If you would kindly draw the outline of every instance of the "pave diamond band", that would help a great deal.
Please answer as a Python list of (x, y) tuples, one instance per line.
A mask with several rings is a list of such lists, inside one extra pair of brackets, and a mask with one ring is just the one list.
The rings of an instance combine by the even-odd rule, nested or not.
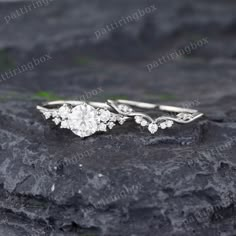
[[(172, 127), (174, 123), (185, 124), (189, 123), (203, 116), (203, 113), (201, 113), (196, 110), (176, 107), (159, 105), (155, 104), (132, 101), (124, 100), (109, 100), (105, 103), (94, 102), (66, 101), (59, 101), (49, 102), (41, 106), (37, 106), (37, 109), (43, 114), (46, 119), (50, 119), (61, 128), (70, 130), (75, 134), (82, 138), (90, 136), (98, 132), (105, 132), (118, 124), (123, 125), (125, 121), (132, 120), (137, 124), (148, 129), (151, 134), (155, 134), (160, 129), (164, 129)], [(154, 119), (149, 114), (142, 112), (147, 109), (154, 110), (158, 109), (160, 111), (171, 112), (171, 115), (164, 116), (160, 116)], [(142, 111), (136, 111), (135, 108)]]
[[(182, 124), (186, 124), (190, 123), (203, 116), (203, 113), (198, 112), (197, 110), (178, 107), (161, 105), (148, 103), (139, 102), (126, 100), (118, 100), (116, 101), (108, 100), (108, 104), (118, 112), (121, 114), (134, 119), (137, 124), (143, 127), (147, 127), (150, 133), (155, 134), (159, 129), (164, 129), (172, 127), (176, 123)], [(138, 108), (142, 110), (159, 110), (159, 111), (171, 113), (171, 115), (160, 116), (154, 119), (149, 115), (147, 113), (135, 111), (132, 107)], [(119, 106), (127, 106), (132, 109), (128, 111), (122, 111)]]

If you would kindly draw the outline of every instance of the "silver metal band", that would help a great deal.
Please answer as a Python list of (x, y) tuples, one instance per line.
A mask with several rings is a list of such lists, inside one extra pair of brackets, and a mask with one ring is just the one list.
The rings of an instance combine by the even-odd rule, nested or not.
[[(191, 113), (195, 113), (199, 112), (197, 110), (179, 107), (172, 106), (160, 105), (157, 104), (140, 102), (127, 100), (115, 100), (117, 101), (108, 100), (108, 104), (110, 101), (122, 104), (136, 107), (144, 109), (158, 109), (162, 111), (171, 112), (181, 113), (182, 112)], [(85, 103), (82, 101), (75, 101), (57, 100), (59, 101), (54, 101), (45, 103), (41, 106), (44, 107), (47, 106), (51, 106), (68, 104), (75, 106), (78, 105)], [(90, 101), (92, 102), (85, 102), (95, 107), (99, 108), (103, 108), (110, 109), (110, 106), (106, 103), (98, 102), (94, 102)], [(200, 113), (198, 114), (202, 114), (202, 115), (204, 114)], [(36, 106), (39, 107), (41, 107), (40, 106)]]
[[(59, 101), (53, 101), (42, 104), (42, 106), (37, 106), (37, 110), (38, 108), (42, 108), (45, 107), (43, 108), (49, 107), (47, 108), (63, 105), (65, 104), (75, 106), (80, 105), (86, 103), (83, 101), (76, 101), (70, 100), (72, 101), (61, 100), (57, 100)], [(108, 109), (112, 108), (106, 103), (98, 102), (85, 102), (88, 104), (94, 107), (99, 108)]]
[[(127, 119), (133, 119), (138, 124), (144, 127), (148, 127), (148, 130), (153, 134), (157, 132), (158, 128), (164, 129), (169, 128), (175, 123), (184, 124), (190, 123), (203, 116), (203, 113), (198, 112), (197, 110), (185, 108), (148, 103), (126, 100), (109, 100), (105, 103), (97, 102), (67, 101), (60, 100), (62, 101), (56, 101), (45, 103), (41, 106), (37, 106), (37, 109), (43, 113), (47, 119), (52, 118), (57, 125), (61, 123), (61, 128), (66, 128), (70, 130), (81, 137), (89, 136), (98, 131), (107, 131), (108, 126), (111, 130), (115, 126), (117, 122), (122, 125)], [(156, 110), (171, 113), (171, 115), (160, 116), (155, 118), (153, 118), (143, 111), (137, 111), (134, 109), (149, 110)]]
[[(192, 115), (192, 119), (184, 120), (178, 119), (173, 118), (175, 117), (165, 117), (166, 120), (167, 118), (171, 119), (174, 121), (181, 123), (189, 123), (203, 116), (204, 114), (197, 111), (197, 110), (185, 108), (178, 107), (172, 106), (161, 105), (149, 103), (139, 102), (135, 101), (123, 100), (115, 100), (117, 101), (108, 100), (108, 104), (118, 111), (119, 113), (123, 113), (122, 112), (121, 110), (120, 112), (117, 106), (119, 104), (123, 104), (125, 105), (139, 108), (144, 109), (158, 110), (167, 112), (179, 114), (184, 113), (191, 115)], [(128, 114), (131, 116), (135, 116), (140, 114), (149, 118), (151, 118), (144, 113), (140, 113), (135, 112)], [(161, 118), (163, 119), (164, 117), (160, 117), (156, 119), (157, 122)], [(149, 120), (154, 121), (152, 118)]]

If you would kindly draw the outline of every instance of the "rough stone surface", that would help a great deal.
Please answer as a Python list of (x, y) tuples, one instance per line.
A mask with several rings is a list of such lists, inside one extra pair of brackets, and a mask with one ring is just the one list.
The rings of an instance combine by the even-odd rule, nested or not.
[[(52, 2), (46, 7), (36, 9), (6, 23), (7, 16), (27, 3), (19, 2), (0, 2), (1, 23), (0, 28), (0, 65), (1, 75), (17, 66), (26, 65), (30, 68), (32, 63), (42, 62), (31, 70), (5, 80), (1, 77), (0, 92), (0, 235), (13, 236), (43, 235), (60, 236), (172, 236), (207, 235), (236, 236), (236, 195), (235, 191), (236, 181), (236, 111), (235, 98), (236, 76), (235, 64), (236, 51), (235, 38), (236, 34), (235, 1), (205, 0), (194, 1), (184, 0), (179, 1), (173, 0), (146, 1), (136, 0), (108, 0), (98, 1), (58, 0)], [(145, 129), (139, 129), (137, 125), (126, 124), (121, 127), (115, 127), (106, 134), (96, 135), (86, 139), (80, 139), (68, 130), (60, 130), (45, 120), (34, 107), (47, 99), (87, 99), (100, 101), (119, 97), (184, 106), (200, 109), (207, 116), (193, 124), (184, 126), (174, 125), (172, 129), (160, 130), (153, 136)], [(105, 25), (153, 4), (157, 5), (157, 10), (135, 22), (130, 23), (96, 40), (95, 33)], [(203, 38), (208, 38), (208, 44), (180, 57), (176, 60), (171, 60), (148, 73), (146, 65), (187, 45)]]

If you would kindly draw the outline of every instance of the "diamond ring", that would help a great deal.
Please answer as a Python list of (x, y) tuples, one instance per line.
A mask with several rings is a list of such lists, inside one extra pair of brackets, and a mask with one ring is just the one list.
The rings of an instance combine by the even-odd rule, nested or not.
[[(107, 103), (72, 101), (59, 101), (49, 102), (41, 106), (37, 106), (37, 109), (44, 115), (46, 119), (52, 119), (53, 122), (61, 128), (70, 129), (75, 134), (82, 138), (90, 136), (98, 132), (105, 132), (110, 129), (111, 129), (117, 124), (123, 125), (125, 121), (133, 119), (136, 123), (142, 127), (147, 127), (147, 128), (151, 134), (155, 134), (159, 128), (164, 129), (172, 127), (174, 123), (185, 124), (190, 123), (203, 116), (203, 113), (201, 113), (196, 110), (178, 107), (153, 104), (149, 103), (140, 102), (124, 100), (108, 100)], [(139, 109), (143, 111), (144, 109), (154, 111), (167, 112), (172, 114), (170, 115), (162, 115), (156, 118), (152, 118), (149, 114), (137, 110)], [(134, 108), (138, 109), (134, 110)]]
[[(170, 106), (161, 105), (148, 103), (140, 102), (125, 100), (115, 100), (117, 101), (108, 100), (107, 103), (108, 104), (121, 115), (126, 117), (133, 118), (136, 123), (142, 127), (147, 127), (150, 133), (155, 134), (159, 129), (164, 129), (172, 127), (174, 123), (185, 124), (190, 123), (203, 116), (204, 114), (197, 111), (197, 110), (185, 108)], [(159, 110), (161, 112), (167, 112), (172, 114), (170, 115), (160, 116), (154, 119), (146, 113), (134, 110), (133, 107), (143, 110), (150, 110), (155, 111)]]
[[(71, 101), (55, 101), (46, 103), (41, 106), (37, 106), (37, 109), (43, 114), (46, 119), (50, 119), (57, 125), (61, 127), (59, 128), (69, 129), (75, 134), (82, 138), (90, 136), (98, 132), (105, 132), (109, 129), (111, 129), (117, 124), (121, 125), (130, 118), (122, 114), (117, 113), (115, 109), (114, 109), (106, 103), (91, 102)], [(132, 109), (129, 109), (129, 112), (132, 112)]]

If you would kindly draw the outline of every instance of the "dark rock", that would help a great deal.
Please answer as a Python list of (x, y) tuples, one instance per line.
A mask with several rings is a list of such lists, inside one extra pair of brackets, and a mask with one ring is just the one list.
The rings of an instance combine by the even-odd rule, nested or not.
[[(236, 168), (235, 155), (236, 150), (235, 61), (235, 32), (233, 31), (236, 5), (232, 0), (227, 2), (204, 0), (192, 2), (171, 0), (154, 2), (133, 1), (63, 1), (57, 0), (12, 20), (7, 25), (5, 17), (26, 4), (22, 2), (15, 3), (0, 3), (0, 13), (2, 17), (0, 47), (0, 104), (0, 202), (1, 206), (0, 223), (0, 235), (103, 236), (154, 236), (223, 235), (232, 236), (236, 234), (235, 201)], [(96, 135), (86, 139), (80, 139), (68, 131), (59, 130), (44, 120), (35, 107), (45, 100), (64, 99), (86, 99), (104, 101), (109, 98), (121, 98), (119, 97), (196, 108), (204, 112), (206, 116), (193, 124), (184, 126), (176, 125), (173, 129), (161, 131), (152, 137), (147, 131), (130, 124), (116, 128), (109, 133)], [(110, 23), (153, 4), (157, 6), (156, 12), (117, 29), (96, 40), (95, 32)], [(183, 55), (155, 68), (149, 73), (146, 66), (154, 61), (203, 38), (208, 38), (208, 44), (187, 55)], [(23, 64), (28, 66), (26, 71), (6, 79), (5, 73)], [(28, 64), (48, 55), (50, 59), (32, 68)]]

